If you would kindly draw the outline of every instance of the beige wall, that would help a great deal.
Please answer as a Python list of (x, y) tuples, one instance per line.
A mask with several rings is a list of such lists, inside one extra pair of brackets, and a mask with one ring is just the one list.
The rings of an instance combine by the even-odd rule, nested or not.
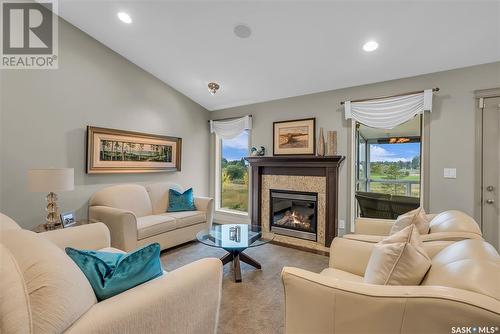
[[(208, 195), (209, 174), (208, 111), (74, 27), (60, 20), (59, 70), (14, 70), (0, 71), (1, 99), (0, 139), (1, 143), (0, 168), (0, 210), (15, 219), (26, 229), (44, 221), (44, 194), (28, 193), (26, 182), (26, 170), (32, 168), (61, 167), (74, 167), (76, 191), (60, 194), (61, 209), (65, 211), (75, 210), (80, 217), (86, 216), (88, 197), (98, 189), (107, 185), (128, 182), (171, 181), (194, 187), (195, 194)], [(87, 125), (106, 127), (183, 137), (182, 173), (160, 173), (129, 175), (85, 175), (85, 129)]]
[[(72, 26), (60, 20), (60, 68), (56, 70), (0, 70), (0, 210), (13, 217), (24, 227), (29, 228), (43, 221), (44, 195), (27, 192), (26, 172), (29, 168), (62, 167), (75, 167), (76, 191), (60, 194), (61, 210), (76, 210), (79, 217), (85, 217), (88, 197), (96, 190), (107, 185), (126, 182), (151, 182), (167, 180), (193, 186), (197, 194), (205, 195), (209, 194), (209, 138), (206, 121), (209, 113), (203, 108)], [(340, 106), (341, 100), (363, 98), (435, 87), (442, 88), (435, 98), (430, 129), (430, 211), (435, 212), (455, 208), (474, 214), (474, 181), (475, 127), (473, 90), (500, 86), (500, 62), (484, 65), (350, 88), (284, 99), (211, 112), (211, 118), (219, 118), (253, 114), (252, 145), (264, 145), (272, 154), (272, 121), (316, 117), (318, 127), (338, 131), (340, 153), (346, 155), (349, 129)], [(86, 125), (93, 125), (183, 137), (183, 170), (179, 173), (170, 173), (127, 175), (85, 175), (85, 129)], [(348, 191), (347, 168), (345, 163), (341, 169), (339, 218), (347, 220)], [(457, 179), (446, 179), (442, 177), (444, 167), (457, 167)]]
[[(431, 212), (438, 212), (449, 209), (459, 209), (474, 215), (474, 189), (475, 165), (474, 161), (475, 143), (474, 90), (500, 86), (500, 62), (489, 64), (402, 79), (356, 87), (278, 100), (211, 112), (212, 119), (253, 114), (252, 146), (265, 146), (268, 154), (272, 154), (272, 123), (276, 121), (301, 118), (316, 117), (317, 127), (338, 131), (339, 144), (338, 149), (341, 155), (346, 155), (348, 151), (349, 124), (344, 118), (340, 102), (347, 99), (368, 98), (436, 87), (442, 89), (435, 95), (433, 112), (430, 121), (430, 161), (429, 180), (430, 184), (429, 207)], [(348, 170), (346, 161), (340, 171), (339, 218), (347, 221), (348, 191)], [(446, 166), (457, 168), (457, 179), (443, 179), (443, 170)]]

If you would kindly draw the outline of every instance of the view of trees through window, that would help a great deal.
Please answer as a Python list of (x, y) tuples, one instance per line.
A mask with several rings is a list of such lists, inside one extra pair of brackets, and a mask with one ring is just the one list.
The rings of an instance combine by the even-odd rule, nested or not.
[(405, 143), (401, 144), (370, 144), (370, 152), (384, 151), (384, 156), (379, 156), (375, 155), (370, 163), (369, 178), (369, 191), (379, 193), (416, 197), (420, 197), (420, 143)]
[(362, 124), (357, 124), (357, 192), (374, 193), (420, 198), (421, 156), (421, 117), (417, 117), (392, 129), (383, 129), (371, 128)]
[(244, 159), (248, 154), (248, 132), (245, 131), (235, 138), (227, 140), (221, 139), (221, 160), (220, 164), (221, 168), (221, 189), (220, 208), (234, 210), (244, 212), (248, 212), (248, 185), (249, 181), (248, 168), (248, 164)]

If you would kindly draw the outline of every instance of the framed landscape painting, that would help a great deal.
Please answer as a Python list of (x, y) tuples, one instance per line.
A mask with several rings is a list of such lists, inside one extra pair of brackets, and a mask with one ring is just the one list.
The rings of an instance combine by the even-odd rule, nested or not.
[(308, 119), (304, 119), (276, 122), (273, 123), (273, 155), (315, 155), (315, 118), (310, 118)]
[(87, 126), (87, 173), (91, 174), (104, 173), (139, 173), (173, 171), (181, 171), (181, 159), (182, 139), (177, 137), (172, 137), (135, 132)]

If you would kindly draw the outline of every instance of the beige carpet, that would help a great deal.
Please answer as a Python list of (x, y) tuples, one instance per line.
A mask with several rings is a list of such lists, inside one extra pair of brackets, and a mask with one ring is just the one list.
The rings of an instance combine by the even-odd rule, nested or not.
[[(224, 274), (222, 300), (219, 322), (219, 334), (283, 333), (283, 290), (280, 275), (283, 266), (294, 266), (315, 272), (319, 272), (328, 266), (328, 257), (270, 244), (248, 249), (244, 252), (261, 263), (263, 270), (257, 270), (245, 263), (241, 263), (242, 276), (243, 282), (239, 283), (234, 282), (231, 264), (224, 266)], [(162, 253), (161, 258), (166, 271), (171, 271), (196, 260), (207, 257), (215, 257), (219, 258), (225, 254), (224, 250), (207, 246), (194, 242)]]

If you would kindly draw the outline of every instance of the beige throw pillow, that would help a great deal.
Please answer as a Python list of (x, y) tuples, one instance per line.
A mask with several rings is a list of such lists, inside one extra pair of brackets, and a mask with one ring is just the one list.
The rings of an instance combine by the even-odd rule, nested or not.
[[(19, 229), (0, 233), (1, 244), (7, 248), (15, 262), (20, 275), (24, 278), (25, 300), (29, 305), (32, 324), (32, 333), (63, 333), (78, 319), (92, 307), (97, 301), (93, 290), (88, 280), (76, 264), (59, 248), (55, 244), (31, 231)], [(9, 301), (12, 306), (17, 304), (13, 301)]]
[(384, 239), (375, 245), (367, 266), (364, 277), (364, 282), (369, 284), (390, 285), (419, 285), (427, 272), (431, 265), (431, 260), (425, 251), (419, 234), (415, 225), (412, 224), (399, 232)]
[(390, 236), (400, 231), (409, 225), (413, 224), (417, 227), (418, 231), (421, 235), (429, 233), (430, 226), (430, 222), (427, 218), (425, 211), (423, 208), (420, 207), (416, 209), (399, 216), (396, 220), (390, 231)]

